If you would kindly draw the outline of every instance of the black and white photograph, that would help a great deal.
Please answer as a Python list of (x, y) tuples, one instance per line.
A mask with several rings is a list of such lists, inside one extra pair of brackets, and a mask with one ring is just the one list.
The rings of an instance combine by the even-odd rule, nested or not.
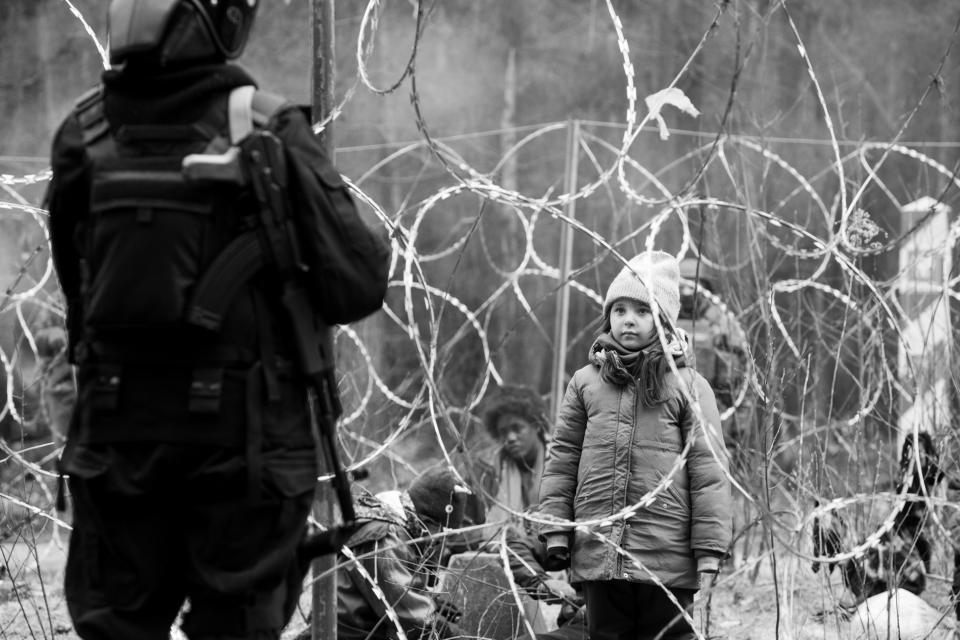
[(949, 0), (0, 0), (0, 640), (960, 640), (960, 3)]

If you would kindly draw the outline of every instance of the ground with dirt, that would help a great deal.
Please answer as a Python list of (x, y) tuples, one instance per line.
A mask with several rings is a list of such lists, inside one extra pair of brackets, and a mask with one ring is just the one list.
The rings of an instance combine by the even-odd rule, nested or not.
[[(713, 592), (710, 602), (708, 635), (711, 640), (845, 640), (857, 638), (856, 628), (832, 615), (828, 615), (823, 623), (816, 619), (817, 612), (832, 609), (839, 598), (847, 597), (837, 574), (813, 573), (806, 561), (778, 555), (775, 581), (769, 558), (758, 564), (745, 564), (739, 571), (724, 574)], [(24, 541), (14, 544), (0, 545), (4, 569), (0, 589), (0, 640), (40, 639), (77, 640), (68, 615), (62, 589), (65, 537), (55, 538), (34, 544)], [(923, 598), (943, 616), (942, 627), (952, 628), (953, 618), (949, 600), (949, 583), (944, 579), (933, 576)], [(287, 640), (306, 627), (306, 621), (298, 614), (283, 636)], [(707, 620), (703, 598), (698, 601), (695, 619), (702, 626)], [(945, 631), (929, 636), (933, 640), (952, 637)]]

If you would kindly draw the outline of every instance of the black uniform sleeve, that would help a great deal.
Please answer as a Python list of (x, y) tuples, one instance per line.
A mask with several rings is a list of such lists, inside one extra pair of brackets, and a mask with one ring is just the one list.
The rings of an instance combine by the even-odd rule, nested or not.
[(48, 210), (52, 259), (67, 302), (67, 317), (66, 322), (70, 343), (69, 356), (71, 362), (75, 362), (74, 349), (79, 338), (83, 314), (81, 303), (81, 244), (83, 236), (83, 225), (89, 216), (90, 186), (90, 163), (83, 141), (83, 132), (76, 118), (72, 114), (63, 123), (55, 135), (51, 153), (52, 176), (44, 201), (44, 206)]
[(305, 261), (309, 269), (307, 285), (321, 302), (319, 308), (327, 324), (344, 324), (358, 320), (380, 309), (386, 292), (391, 252), (385, 233), (380, 233), (363, 223), (348, 188), (326, 154), (318, 138), (314, 135), (307, 119), (298, 107), (291, 105), (274, 114), (269, 126), (284, 143), (289, 167), (290, 193)]

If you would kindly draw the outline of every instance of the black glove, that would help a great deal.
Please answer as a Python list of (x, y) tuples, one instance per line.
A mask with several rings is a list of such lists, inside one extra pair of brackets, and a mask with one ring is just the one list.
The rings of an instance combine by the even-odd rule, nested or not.
[(543, 566), (546, 571), (557, 571), (565, 569), (570, 566), (570, 552), (567, 546), (551, 546), (546, 549), (546, 555)]
[(582, 617), (584, 610), (584, 606), (582, 603), (576, 604), (568, 602), (564, 602), (558, 615), (557, 622), (557, 627), (562, 627), (575, 619), (578, 615)]
[(462, 616), (462, 612), (456, 604), (450, 601), (440, 597), (434, 597), (434, 601), (437, 609), (437, 615), (441, 617), (448, 623), (458, 623)]

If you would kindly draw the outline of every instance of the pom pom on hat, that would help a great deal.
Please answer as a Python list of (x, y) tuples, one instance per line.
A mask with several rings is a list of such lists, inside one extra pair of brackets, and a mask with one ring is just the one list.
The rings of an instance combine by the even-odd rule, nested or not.
[[(679, 264), (674, 255), (661, 251), (646, 251), (632, 258), (613, 280), (606, 293), (603, 306), (603, 316), (607, 316), (613, 303), (619, 298), (628, 298), (652, 305), (650, 292), (652, 292), (661, 312), (669, 321), (672, 326), (676, 326), (680, 307), (679, 282)], [(641, 274), (648, 286), (642, 283), (637, 273)]]

